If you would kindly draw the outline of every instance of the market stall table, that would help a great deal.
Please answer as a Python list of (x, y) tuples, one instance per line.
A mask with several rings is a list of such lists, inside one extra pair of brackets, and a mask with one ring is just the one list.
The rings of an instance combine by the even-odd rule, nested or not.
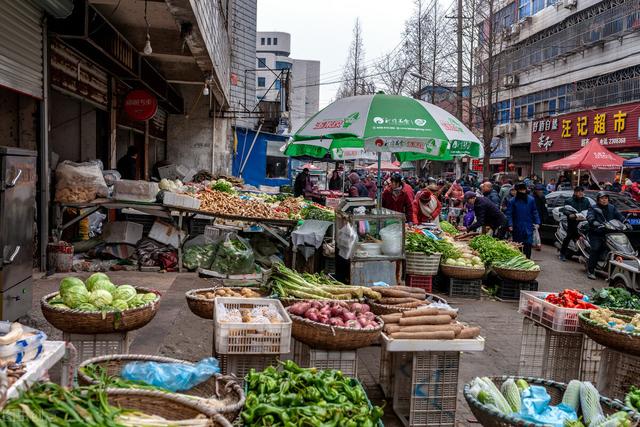
[[(7, 399), (14, 398), (18, 396), (20, 392), (27, 389), (33, 384), (43, 378), (48, 371), (65, 356), (65, 341), (45, 341), (43, 347), (42, 353), (38, 359), (31, 361), (25, 363), (26, 371), (9, 389), (7, 393)], [(62, 379), (64, 384), (65, 378)]]

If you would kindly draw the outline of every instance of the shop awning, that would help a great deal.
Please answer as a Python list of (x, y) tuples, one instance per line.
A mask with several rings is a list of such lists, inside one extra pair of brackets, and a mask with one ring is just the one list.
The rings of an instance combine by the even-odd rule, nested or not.
[(623, 162), (623, 166), (626, 168), (633, 168), (640, 167), (640, 157), (636, 157), (628, 160), (626, 160)]
[(597, 138), (592, 138), (587, 145), (578, 151), (562, 159), (545, 163), (541, 166), (543, 170), (613, 170), (619, 169), (623, 166), (624, 158), (611, 152), (601, 145)]

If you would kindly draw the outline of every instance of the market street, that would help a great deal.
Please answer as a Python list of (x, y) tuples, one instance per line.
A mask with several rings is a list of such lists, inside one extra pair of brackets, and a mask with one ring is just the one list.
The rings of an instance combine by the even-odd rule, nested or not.
[[(150, 324), (131, 333), (132, 341), (130, 350), (131, 354), (159, 354), (175, 358), (195, 361), (211, 355), (212, 349), (212, 333), (211, 323), (194, 315), (187, 306), (184, 293), (190, 289), (211, 286), (212, 281), (199, 278), (193, 273), (174, 273), (110, 272), (113, 281), (155, 288), (163, 293), (160, 311)], [(480, 301), (454, 298), (447, 300), (461, 310), (465, 321), (482, 326), (482, 335), (486, 340), (485, 351), (463, 354), (461, 361), (457, 419), (460, 426), (469, 425), (469, 420), (473, 418), (462, 395), (462, 384), (478, 375), (503, 375), (518, 372), (522, 316), (517, 313), (517, 304), (513, 302), (501, 302), (484, 298)], [(585, 291), (606, 285), (603, 280), (591, 281), (585, 278), (583, 266), (576, 261), (560, 262), (557, 258), (555, 248), (544, 245), (542, 252), (533, 252), (533, 259), (540, 264), (539, 289), (545, 291), (555, 291), (566, 288), (574, 288)], [(61, 333), (44, 320), (40, 307), (40, 297), (56, 290), (63, 274), (57, 274), (50, 277), (36, 280), (34, 290), (33, 307), (25, 323), (42, 330), (52, 339), (61, 339)], [(375, 401), (382, 399), (382, 393), (377, 383), (379, 372), (379, 347), (370, 347), (359, 351), (358, 376), (364, 384), (371, 399)], [(384, 422), (385, 426), (400, 426), (388, 402)], [(81, 274), (83, 278), (90, 274)]]

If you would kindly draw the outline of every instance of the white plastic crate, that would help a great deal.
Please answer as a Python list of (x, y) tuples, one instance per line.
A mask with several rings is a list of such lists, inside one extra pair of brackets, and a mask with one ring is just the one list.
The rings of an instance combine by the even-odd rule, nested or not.
[[(214, 303), (214, 340), (216, 353), (221, 354), (284, 354), (290, 352), (292, 321), (279, 300), (260, 298), (243, 298), (217, 297)], [(283, 319), (282, 323), (254, 323), (232, 322), (221, 322), (218, 316), (221, 310), (262, 308), (260, 307), (273, 307)]]
[(578, 314), (586, 310), (560, 307), (543, 300), (550, 293), (546, 292), (530, 292), (520, 291), (519, 312), (525, 316), (557, 332), (579, 332), (579, 325)]
[(252, 368), (259, 372), (270, 366), (276, 367), (280, 364), (277, 361), (282, 359), (281, 355), (229, 355), (219, 354), (215, 356), (219, 361), (220, 368), (223, 375), (232, 375), (238, 378), (239, 381), (242, 385), (244, 382), (244, 378)]
[(320, 369), (326, 369), (339, 370), (347, 377), (357, 378), (357, 367), (358, 363), (357, 350), (343, 351), (331, 351), (315, 349), (311, 348), (307, 345), (301, 342), (294, 340), (293, 360), (300, 366), (308, 368), (313, 367)]
[(623, 401), (631, 385), (638, 386), (640, 375), (640, 357), (622, 353), (609, 348), (604, 348), (601, 353), (601, 361), (598, 376), (598, 389), (601, 394), (613, 399), (618, 399)]
[(61, 376), (64, 382), (70, 384), (74, 382), (78, 365), (88, 359), (99, 356), (119, 354), (129, 354), (130, 341), (128, 332), (113, 333), (105, 334), (74, 334), (63, 332), (63, 341), (72, 345), (72, 349), (67, 351), (68, 357), (63, 361)]
[(383, 393), (384, 397), (388, 399), (392, 396), (393, 386), (393, 358), (394, 352), (387, 352), (387, 345), (386, 340), (381, 340), (380, 360), (379, 383)]

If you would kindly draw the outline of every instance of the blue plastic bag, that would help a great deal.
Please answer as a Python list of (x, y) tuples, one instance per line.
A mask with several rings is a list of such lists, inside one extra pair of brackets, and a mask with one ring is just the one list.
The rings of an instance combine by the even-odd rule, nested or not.
[(577, 414), (572, 408), (562, 403), (556, 406), (549, 406), (551, 398), (544, 387), (532, 385), (522, 393), (522, 405), (520, 413), (518, 414), (519, 418), (538, 424), (549, 425), (556, 427), (563, 427), (565, 420), (577, 420)]
[(177, 363), (137, 362), (132, 362), (125, 365), (121, 372), (121, 377), (127, 380), (142, 381), (148, 384), (166, 389), (173, 392), (180, 391), (186, 391), (207, 380), (213, 375), (220, 372), (218, 361), (213, 356), (202, 360), (194, 365), (189, 365)]

